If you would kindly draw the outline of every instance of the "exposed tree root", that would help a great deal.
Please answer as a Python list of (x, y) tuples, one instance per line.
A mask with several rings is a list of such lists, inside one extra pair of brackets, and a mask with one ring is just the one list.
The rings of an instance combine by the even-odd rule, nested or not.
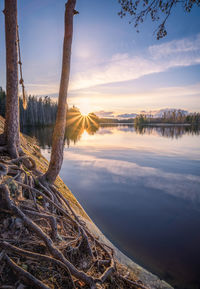
[(48, 215), (39, 213), (34, 211), (27, 210), (23, 211), (27, 214), (35, 216), (38, 216), (45, 219), (48, 219), (50, 223), (52, 231), (51, 232), (51, 236), (52, 240), (54, 240), (58, 239), (57, 230), (57, 221), (55, 217), (53, 216)]
[(24, 281), (24, 283), (28, 285), (28, 286), (32, 286), (32, 288), (45, 289), (51, 289), (42, 282), (36, 278), (31, 274), (19, 266), (10, 258), (6, 255), (5, 254), (4, 258), (8, 265), (16, 272), (20, 279)]
[(40, 174), (36, 169), (35, 161), (31, 158), (24, 155), (14, 159), (8, 159), (10, 157), (0, 158), (0, 216), (2, 220), (0, 224), (0, 288), (15, 288), (16, 282), (20, 282), (26, 288), (40, 288), (44, 289), (51, 288), (106, 288), (137, 288), (148, 289), (142, 284), (138, 283), (134, 280), (122, 276), (122, 272), (118, 272), (113, 250), (98, 240), (88, 229), (83, 221), (76, 215), (69, 202), (59, 191), (55, 186), (41, 183), (38, 178)]
[(13, 159), (9, 162), (17, 165), (19, 165), (17, 164), (23, 163), (27, 169), (32, 170), (36, 168), (36, 164), (34, 160), (32, 158), (25, 155), (21, 156), (15, 159)]
[[(63, 263), (58, 260), (53, 258), (46, 255), (44, 255), (27, 251), (14, 246), (6, 242), (0, 242), (0, 247), (1, 247), (6, 251), (9, 253), (10, 252), (12, 252), (22, 256), (29, 257), (38, 260), (39, 262), (44, 261), (49, 263), (53, 263), (62, 268), (66, 271), (67, 274), (69, 274), (73, 288), (75, 288), (75, 286), (70, 272)], [(2, 252), (4, 252), (3, 250)], [(1, 258), (0, 260), (1, 262)]]

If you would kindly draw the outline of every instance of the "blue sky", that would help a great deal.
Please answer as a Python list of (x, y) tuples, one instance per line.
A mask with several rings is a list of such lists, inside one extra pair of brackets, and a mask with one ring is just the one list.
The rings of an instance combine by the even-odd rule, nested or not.
[[(100, 111), (111, 112), (115, 115), (122, 113), (132, 113), (144, 110), (151, 111), (163, 108), (180, 108), (192, 111), (200, 111), (200, 8), (194, 7), (190, 14), (186, 14), (181, 7), (177, 7), (171, 15), (167, 24), (168, 36), (158, 41), (154, 33), (157, 24), (149, 19), (139, 27), (141, 33), (137, 33), (133, 26), (128, 24), (129, 18), (120, 19), (117, 13), (120, 7), (117, 0), (77, 0), (77, 10), (81, 13), (75, 16), (70, 85), (68, 103), (77, 105), (85, 113), (92, 111)], [(23, 62), (24, 78), (28, 93), (39, 95), (50, 95), (57, 96), (58, 92), (62, 57), (62, 46), (64, 30), (64, 0), (33, 0), (19, 0), (18, 6), (21, 46)], [(3, 12), (0, 16), (0, 71), (1, 79), (0, 83), (5, 89), (5, 62), (4, 19)], [(0, 1), (0, 9), (3, 10), (3, 1)]]

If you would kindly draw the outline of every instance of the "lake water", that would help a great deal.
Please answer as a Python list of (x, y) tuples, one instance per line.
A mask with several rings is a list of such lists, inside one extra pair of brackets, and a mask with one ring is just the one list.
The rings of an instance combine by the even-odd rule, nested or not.
[[(132, 125), (104, 125), (95, 132), (83, 130), (74, 137), (67, 140), (64, 152), (64, 162), (60, 175), (89, 215), (101, 230), (119, 249), (136, 262), (168, 282), (176, 288), (195, 289), (200, 288), (200, 133), (197, 129), (193, 130), (188, 127), (158, 127), (135, 130)], [(26, 130), (31, 136), (35, 135), (39, 142), (44, 155), (49, 158), (51, 139), (51, 128), (44, 129)]]

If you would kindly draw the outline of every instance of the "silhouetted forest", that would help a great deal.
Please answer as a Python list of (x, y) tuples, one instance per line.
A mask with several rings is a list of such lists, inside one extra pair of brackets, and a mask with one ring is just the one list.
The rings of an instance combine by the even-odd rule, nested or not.
[[(19, 99), (20, 103), (20, 125), (21, 127), (28, 126), (44, 126), (53, 125), (55, 122), (56, 118), (57, 106), (57, 102), (52, 101), (50, 97), (47, 96), (43, 97), (38, 97), (29, 95), (27, 98), (27, 107), (25, 111), (23, 108), (23, 102), (21, 98)], [(4, 90), (0, 87), (0, 115), (4, 117), (5, 117), (5, 109), (6, 95)]]
[[(173, 110), (164, 112), (161, 117), (150, 116), (143, 114), (139, 114), (134, 118), (124, 119), (104, 118), (100, 118), (91, 112), (85, 120), (84, 126), (90, 129), (95, 129), (96, 125), (103, 124), (108, 124), (133, 123), (137, 126), (141, 126), (151, 124), (161, 123), (180, 124), (185, 124), (200, 125), (200, 113), (195, 113), (185, 114), (182, 110), (178, 109)], [(23, 108), (23, 103), (21, 98), (20, 101), (20, 122), (21, 128), (28, 126), (49, 126), (54, 124), (56, 119), (57, 106), (57, 102), (51, 100), (49, 96), (42, 97), (38, 97), (29, 95), (27, 99), (27, 108), (25, 111)], [(69, 126), (75, 123), (80, 131), (81, 123), (83, 127), (84, 120), (79, 109), (74, 106), (68, 110), (67, 117), (67, 125)], [(5, 117), (5, 105), (6, 95), (4, 90), (0, 86), (0, 115)], [(94, 121), (95, 125), (88, 125), (88, 121), (89, 119)]]
[(128, 123), (132, 124), (134, 121), (134, 119), (133, 118), (119, 119), (115, 118), (117, 119), (113, 118), (99, 118), (99, 123), (102, 124), (113, 124), (117, 123), (115, 124), (120, 123), (118, 124), (123, 123)]
[(161, 117), (157, 117), (149, 116), (142, 114), (138, 115), (134, 120), (134, 122), (136, 126), (140, 125), (144, 125), (160, 123), (173, 124), (186, 124), (199, 125), (200, 123), (200, 113), (194, 113), (186, 114), (182, 112), (184, 111), (178, 110), (173, 110), (171, 111), (166, 111)]
[[(76, 144), (81, 138), (85, 130), (89, 135), (94, 135), (99, 129), (99, 118), (93, 113), (88, 114), (87, 116), (83, 116), (80, 111), (77, 107), (74, 106), (68, 110), (66, 122), (65, 135), (65, 141), (68, 146), (70, 146), (71, 142), (72, 144)], [(32, 137), (36, 138), (41, 148), (50, 148), (52, 144), (52, 140), (53, 128), (52, 126), (46, 127), (45, 129), (38, 127), (33, 127), (24, 127), (22, 132)]]

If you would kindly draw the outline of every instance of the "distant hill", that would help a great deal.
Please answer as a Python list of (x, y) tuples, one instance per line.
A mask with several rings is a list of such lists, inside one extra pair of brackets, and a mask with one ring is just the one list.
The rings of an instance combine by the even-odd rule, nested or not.
[(140, 115), (144, 115), (149, 118), (162, 118), (163, 116), (171, 113), (174, 112), (178, 114), (178, 113), (187, 116), (185, 115), (189, 115), (189, 112), (187, 110), (172, 108), (164, 108), (166, 109), (162, 109), (150, 111), (143, 110), (138, 113), (125, 113), (117, 115), (116, 118), (121, 119), (126, 119), (135, 118)]
[(172, 108), (165, 108), (167, 109), (162, 109), (158, 110), (155, 114), (152, 115), (156, 118), (159, 118), (164, 116), (165, 114), (174, 112), (177, 113), (181, 113), (181, 114), (186, 116), (187, 114), (188, 116), (189, 112), (185, 110)]

